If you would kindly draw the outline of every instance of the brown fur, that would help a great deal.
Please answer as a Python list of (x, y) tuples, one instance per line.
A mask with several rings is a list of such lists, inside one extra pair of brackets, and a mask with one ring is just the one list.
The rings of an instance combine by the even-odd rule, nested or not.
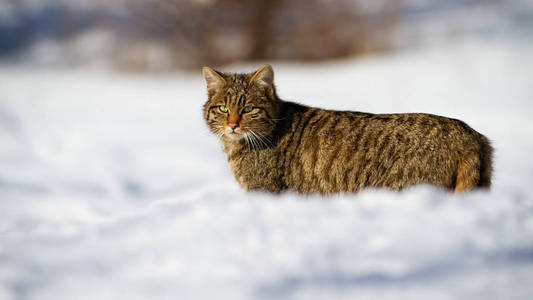
[[(232, 172), (242, 187), (248, 190), (264, 190), (274, 192), (290, 189), (303, 193), (319, 193), (356, 192), (366, 187), (383, 187), (398, 190), (417, 183), (430, 183), (461, 193), (478, 187), (489, 188), (491, 183), (492, 162), (492, 147), (487, 139), (460, 120), (422, 113), (400, 114), (377, 114), (319, 109), (281, 100), (277, 97), (273, 83), (273, 70), (268, 64), (253, 74), (224, 74), (204, 66), (203, 72), (208, 88), (208, 100), (204, 106), (204, 116), (211, 131), (220, 137)], [(228, 122), (238, 124), (233, 134)], [(221, 110), (220, 105), (227, 107), (227, 113)], [(246, 107), (252, 107), (249, 113), (242, 110)]]

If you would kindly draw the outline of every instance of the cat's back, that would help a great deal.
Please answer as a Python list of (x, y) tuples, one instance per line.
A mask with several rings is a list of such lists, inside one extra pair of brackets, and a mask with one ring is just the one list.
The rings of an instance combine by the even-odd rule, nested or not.
[(435, 115), (415, 113), (405, 114), (373, 114), (361, 112), (326, 110), (301, 106), (297, 104), (288, 103), (284, 123), (281, 127), (279, 141), (280, 155), (283, 160), (279, 167), (285, 171), (285, 181), (289, 187), (302, 192), (334, 193), (341, 191), (357, 191), (364, 187), (376, 187), (383, 186), (398, 189), (419, 182), (430, 182), (446, 187), (453, 188), (456, 183), (459, 164), (466, 159), (468, 164), (480, 166), (484, 163), (477, 153), (491, 150), (488, 140), (461, 121)]
[(391, 149), (429, 147), (433, 149), (437, 147), (454, 147), (465, 151), (469, 149), (478, 150), (483, 141), (484, 137), (460, 120), (424, 113), (378, 114), (354, 111), (342, 111), (330, 110), (308, 107), (289, 102), (286, 116), (282, 119), (284, 123), (280, 125), (279, 138), (281, 147), (287, 150), (293, 149), (303, 151), (301, 144), (306, 149), (319, 149), (324, 146), (338, 150), (346, 147), (356, 151), (363, 151), (367, 153), (381, 153), (387, 146)]

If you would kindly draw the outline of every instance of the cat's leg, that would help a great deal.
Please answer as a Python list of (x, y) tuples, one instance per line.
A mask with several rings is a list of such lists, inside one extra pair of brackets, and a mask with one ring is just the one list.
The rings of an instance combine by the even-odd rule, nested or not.
[(480, 177), (480, 163), (479, 158), (474, 156), (470, 156), (462, 159), (458, 164), (456, 180), (455, 185), (455, 192), (456, 194), (468, 191), (473, 189), (477, 187), (479, 183)]

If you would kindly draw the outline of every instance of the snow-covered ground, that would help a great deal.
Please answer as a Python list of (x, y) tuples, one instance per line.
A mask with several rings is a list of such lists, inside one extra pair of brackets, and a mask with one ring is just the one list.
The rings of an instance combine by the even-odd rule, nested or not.
[[(380, 190), (332, 197), (304, 196), (287, 193), (279, 196), (241, 191), (231, 176), (217, 140), (208, 133), (200, 112), (206, 94), (201, 74), (131, 75), (91, 69), (35, 69), (28, 66), (0, 65), (0, 299), (56, 300), (61, 299), (384, 299), (532, 299), (533, 283), (533, 43), (501, 40), (471, 40), (436, 48), (311, 65), (273, 62), (280, 97), (322, 107), (378, 112), (428, 112), (462, 119), (492, 140), (496, 151), (493, 190), (456, 196), (423, 185), (399, 193)], [(227, 69), (249, 71), (260, 65), (238, 65)]]

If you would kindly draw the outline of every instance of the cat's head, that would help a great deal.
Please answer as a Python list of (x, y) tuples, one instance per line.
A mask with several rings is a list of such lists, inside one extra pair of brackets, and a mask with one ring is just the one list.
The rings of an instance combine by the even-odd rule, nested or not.
[(204, 67), (202, 72), (207, 85), (208, 99), (204, 106), (204, 117), (210, 130), (226, 142), (245, 142), (258, 145), (267, 143), (275, 127), (279, 112), (279, 102), (276, 95), (273, 80), (274, 74), (271, 66), (265, 65), (256, 72), (249, 74), (227, 74), (216, 71), (208, 67)]

